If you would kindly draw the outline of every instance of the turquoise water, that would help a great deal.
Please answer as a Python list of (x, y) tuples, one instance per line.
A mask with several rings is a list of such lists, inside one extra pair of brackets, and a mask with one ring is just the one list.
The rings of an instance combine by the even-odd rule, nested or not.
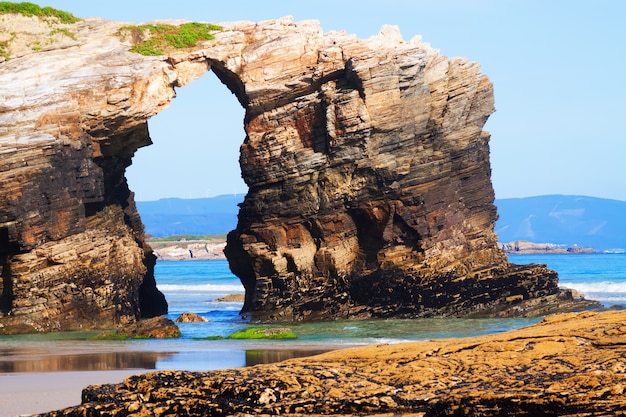
[[(162, 261), (158, 263), (155, 272), (158, 285), (170, 304), (170, 316), (173, 320), (184, 311), (194, 312), (210, 319), (209, 323), (184, 323), (180, 326), (185, 338), (216, 336), (226, 336), (233, 332), (244, 329), (250, 325), (238, 316), (242, 303), (221, 303), (214, 300), (227, 294), (244, 292), (239, 280), (231, 274), (226, 261)], [(337, 346), (424, 340), (448, 337), (464, 337), (505, 331), (533, 324), (538, 319), (416, 319), (412, 320), (375, 320), (288, 324), (298, 336), (298, 341), (266, 342), (270, 345), (288, 346), (302, 344), (322, 346), (326, 344)], [(597, 300), (607, 306), (626, 303), (626, 254), (553, 254), (549, 255), (511, 255), (508, 259), (517, 264), (539, 263), (546, 264), (559, 273), (560, 285), (578, 290), (590, 299)]]
[[(251, 325), (240, 318), (238, 313), (243, 304), (219, 302), (215, 300), (225, 295), (245, 292), (238, 279), (230, 273), (227, 260), (209, 261), (158, 261), (155, 271), (158, 286), (165, 295), (170, 305), (170, 318), (174, 319), (183, 312), (190, 311), (211, 319), (209, 323), (180, 323), (183, 337), (187, 339), (210, 336), (226, 336), (232, 332), (241, 330)], [(288, 324), (299, 337), (297, 341), (267, 342), (284, 346), (301, 344), (316, 345), (357, 345), (373, 343), (390, 343), (451, 337), (463, 337), (505, 331), (529, 325), (538, 319), (447, 319), (440, 319), (343, 321)], [(559, 273), (560, 286), (576, 289), (590, 299), (597, 300), (606, 306), (617, 304), (626, 304), (626, 254), (544, 254), (540, 255), (510, 255), (509, 259), (516, 264), (543, 263)]]

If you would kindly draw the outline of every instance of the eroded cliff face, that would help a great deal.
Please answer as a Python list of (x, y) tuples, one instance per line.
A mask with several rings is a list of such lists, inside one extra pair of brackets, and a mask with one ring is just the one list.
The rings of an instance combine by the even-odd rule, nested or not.
[(241, 278), (247, 291), (245, 309), (258, 318), (294, 320), (399, 316), (461, 315), (506, 309), (517, 302), (557, 293), (557, 274), (542, 267), (518, 267), (509, 264), (497, 245), (493, 230), (496, 217), (489, 159), (489, 134), (481, 129), (494, 108), (492, 86), (477, 64), (464, 59), (448, 59), (417, 38), (406, 43), (394, 27), (384, 27), (379, 35), (365, 41), (343, 34), (321, 34), (314, 24), (281, 29), (281, 35), (263, 43), (261, 48), (245, 48), (240, 67), (231, 69), (245, 85), (246, 123), (247, 137), (241, 149), (241, 170), (250, 190), (240, 210), (238, 228), (229, 235), (226, 253), (233, 271)]
[[(143, 229), (123, 173), (137, 148), (150, 143), (146, 120), (170, 101), (173, 91), (160, 67), (138, 55), (127, 52), (115, 35), (119, 24), (97, 20), (90, 20), (63, 26), (76, 38), (62, 37), (39, 52), (17, 44), (9, 61), (0, 63), (0, 248), (2, 331), (15, 332), (109, 328), (134, 322), (142, 316), (147, 317), (167, 312), (167, 303), (156, 287), (153, 275), (155, 258), (144, 240)], [(8, 25), (18, 39), (47, 38), (50, 27), (36, 17), (6, 16), (0, 25)]]
[[(505, 309), (517, 302), (557, 294), (557, 274), (540, 266), (512, 266), (497, 246), (493, 228), (496, 217), (490, 175), (488, 134), (481, 129), (493, 109), (493, 87), (476, 64), (464, 59), (448, 59), (417, 38), (406, 43), (395, 28), (385, 26), (379, 35), (364, 41), (344, 33), (322, 33), (318, 22), (295, 22), (288, 18), (269, 22), (225, 24), (212, 40), (162, 56), (145, 57), (128, 50), (137, 39), (118, 35), (121, 24), (91, 18), (65, 27), (73, 34), (37, 50), (16, 42), (9, 61), (0, 63), (0, 251), (2, 324), (27, 325), (39, 330), (116, 326), (166, 311), (167, 306), (153, 279), (154, 255), (144, 239), (142, 226), (123, 173), (137, 149), (151, 143), (146, 121), (170, 103), (178, 88), (212, 69), (246, 109), (245, 128), (247, 136), (241, 148), (241, 173), (250, 190), (240, 210), (238, 228), (229, 235), (226, 253), (232, 269), (247, 289), (244, 309), (259, 318), (292, 320), (343, 317), (456, 315)], [(0, 24), (10, 26), (18, 39), (47, 35), (46, 22), (14, 15)]]

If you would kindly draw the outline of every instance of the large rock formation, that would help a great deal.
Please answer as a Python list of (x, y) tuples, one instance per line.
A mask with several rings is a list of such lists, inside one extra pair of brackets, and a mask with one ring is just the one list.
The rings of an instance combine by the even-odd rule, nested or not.
[[(143, 229), (123, 173), (137, 148), (150, 143), (146, 120), (169, 102), (173, 94), (172, 86), (165, 82), (162, 68), (139, 55), (130, 53), (115, 34), (120, 24), (94, 20), (56, 26), (70, 34), (52, 37), (50, 25), (34, 17), (4, 16), (0, 29), (15, 33), (10, 60), (0, 63), (0, 238), (1, 302), (3, 330), (38, 331), (114, 327), (134, 322), (142, 316), (149, 317), (168, 311), (165, 299), (156, 287), (153, 275), (155, 257), (144, 242)], [(36, 40), (46, 46), (40, 52), (29, 48)]]
[(479, 337), (363, 347), (336, 351), (314, 357), (238, 369), (208, 372), (165, 371), (129, 377), (121, 384), (90, 386), (83, 390), (82, 405), (41, 415), (49, 417), (74, 416), (157, 416), (332, 415), (387, 416), (406, 415), (427, 417), (444, 416), (517, 416), (622, 416), (626, 407), (626, 348), (624, 344), (626, 311), (553, 316), (537, 325), (515, 331)]
[(247, 293), (244, 309), (261, 318), (299, 319), (401, 315), (453, 315), (504, 308), (516, 302), (557, 294), (557, 274), (541, 266), (511, 266), (497, 244), (493, 230), (496, 213), (490, 177), (488, 134), (481, 129), (494, 108), (492, 85), (475, 64), (465, 59), (448, 59), (417, 38), (405, 43), (396, 28), (384, 27), (379, 35), (365, 41), (344, 33), (322, 33), (317, 22), (294, 22), (289, 18), (259, 23), (229, 23), (210, 40), (160, 56), (144, 56), (128, 50), (150, 34), (138, 28), (120, 30), (122, 24), (93, 19), (63, 24), (15, 15), (0, 21), (0, 31), (12, 34), (7, 42), (10, 60), (0, 63), (0, 253), (2, 322), (44, 330), (119, 325), (164, 312), (167, 305), (153, 282), (154, 255), (144, 240), (143, 229), (123, 173), (138, 148), (150, 144), (147, 120), (170, 103), (178, 88), (212, 69), (245, 108), (246, 137), (241, 149), (242, 174), (250, 190), (240, 210), (238, 228), (229, 235), (226, 252), (233, 272), (241, 278)]

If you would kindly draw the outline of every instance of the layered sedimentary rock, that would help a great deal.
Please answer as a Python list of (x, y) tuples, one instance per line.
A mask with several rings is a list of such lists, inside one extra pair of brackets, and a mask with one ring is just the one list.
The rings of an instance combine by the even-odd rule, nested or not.
[(202, 373), (166, 371), (129, 377), (123, 383), (87, 387), (83, 392), (83, 405), (44, 415), (47, 416), (126, 416), (130, 414), (155, 416), (264, 415), (408, 415), (423, 416), (622, 416), (626, 407), (626, 349), (623, 342), (626, 333), (626, 312), (604, 312), (553, 316), (538, 325), (502, 334), (462, 339), (364, 347), (338, 351), (310, 358), (291, 360), (276, 364)]
[(416, 38), (406, 43), (394, 28), (385, 27), (377, 37), (362, 41), (341, 34), (319, 35), (317, 26), (299, 26), (295, 32), (286, 31), (258, 51), (244, 55), (237, 73), (246, 88), (246, 139), (241, 149), (241, 170), (250, 190), (241, 207), (237, 229), (230, 234), (226, 251), (233, 271), (240, 277), (247, 291), (245, 308), (258, 318), (297, 320), (360, 317), (458, 315), (506, 309), (516, 302), (557, 293), (557, 275), (545, 268), (511, 266), (497, 244), (493, 230), (496, 213), (489, 160), (489, 134), (481, 129), (494, 108), (492, 84), (481, 73), (478, 65), (465, 59), (448, 59)]
[(114, 34), (119, 25), (96, 20), (57, 26), (72, 34), (52, 41), (40, 52), (24, 46), (23, 37), (33, 43), (35, 38), (48, 42), (49, 24), (34, 17), (4, 16), (0, 26), (16, 34), (10, 60), (0, 63), (0, 230), (1, 310), (4, 316), (0, 321), (4, 332), (109, 328), (134, 322), (142, 316), (149, 317), (167, 312), (165, 299), (156, 287), (152, 272), (155, 260), (150, 248), (144, 244), (143, 229), (123, 173), (137, 148), (150, 143), (145, 120), (170, 100), (173, 88), (162, 82), (163, 72), (136, 54), (127, 53)]
[[(147, 31), (121, 37), (119, 23), (90, 19), (63, 26), (53, 37), (49, 24), (34, 17), (12, 16), (0, 21), (0, 29), (11, 34), (10, 59), (0, 64), (0, 259), (3, 324), (27, 325), (39, 330), (118, 325), (164, 312), (167, 305), (153, 282), (154, 255), (144, 240), (143, 229), (123, 173), (138, 148), (151, 143), (146, 121), (170, 103), (178, 88), (212, 69), (245, 108), (246, 137), (241, 148), (241, 173), (250, 190), (240, 210), (238, 228), (229, 235), (226, 251), (233, 272), (240, 277), (247, 291), (244, 309), (259, 318), (302, 319), (347, 317), (456, 315), (505, 309), (518, 302), (557, 294), (557, 275), (543, 266), (511, 266), (498, 246), (493, 229), (496, 213), (490, 177), (488, 134), (481, 129), (494, 107), (492, 86), (476, 64), (464, 59), (448, 59), (418, 38), (404, 42), (396, 28), (384, 27), (380, 34), (364, 41), (344, 33), (323, 33), (317, 22), (295, 22), (291, 19), (225, 24), (212, 40), (159, 56), (143, 56), (128, 49), (150, 35)], [(32, 48), (36, 37), (45, 37), (45, 47)]]

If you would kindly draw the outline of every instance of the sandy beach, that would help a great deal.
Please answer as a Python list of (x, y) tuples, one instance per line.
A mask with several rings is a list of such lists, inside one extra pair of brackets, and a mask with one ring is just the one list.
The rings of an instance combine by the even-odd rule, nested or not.
[(314, 349), (301, 345), (295, 345), (290, 349), (269, 349), (262, 344), (252, 343), (245, 347), (234, 344), (219, 349), (208, 343), (195, 344), (189, 341), (171, 340), (156, 340), (119, 342), (75, 340), (67, 341), (23, 341), (3, 341), (0, 345), (0, 417), (10, 417), (36, 414), (64, 408), (80, 404), (82, 389), (90, 385), (122, 382), (127, 376), (168, 369), (202, 371), (218, 369), (243, 367), (263, 363), (271, 363), (328, 351), (331, 347)]
[(146, 372), (146, 370), (113, 370), (111, 371), (80, 371), (33, 373), (0, 373), (0, 417), (10, 417), (37, 414), (80, 404), (82, 389), (91, 384), (112, 383), (118, 383), (130, 375)]

